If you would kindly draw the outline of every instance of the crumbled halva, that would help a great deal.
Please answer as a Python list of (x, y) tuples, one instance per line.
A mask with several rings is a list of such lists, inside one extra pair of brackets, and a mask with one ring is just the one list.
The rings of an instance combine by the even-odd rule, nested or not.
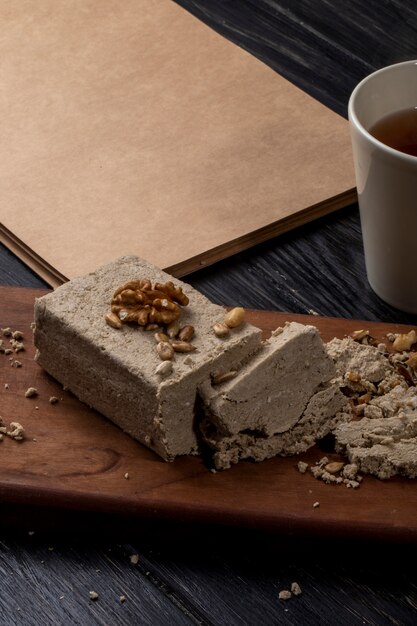
[(360, 378), (373, 383), (382, 381), (392, 369), (387, 358), (380, 352), (372, 346), (364, 345), (348, 337), (341, 339), (335, 338), (326, 344), (326, 348), (329, 355), (333, 360), (335, 364), (337, 375), (342, 376), (347, 372), (354, 372), (358, 374)]
[[(334, 430), (336, 451), (348, 458), (357, 471), (372, 474), (384, 480), (398, 474), (412, 478), (417, 477), (417, 387), (408, 385), (413, 384), (413, 377), (406, 371), (398, 369), (398, 364), (407, 360), (408, 355), (404, 354), (398, 359), (398, 353), (393, 355), (383, 355), (376, 347), (358, 344), (349, 338), (342, 340), (334, 339), (327, 344), (327, 350), (334, 360), (338, 376), (337, 381), (353, 403), (354, 414), (347, 413), (344, 419), (339, 420)], [(358, 373), (358, 379), (347, 374)], [(368, 392), (361, 396), (365, 388)], [(366, 399), (362, 404), (361, 397)]]

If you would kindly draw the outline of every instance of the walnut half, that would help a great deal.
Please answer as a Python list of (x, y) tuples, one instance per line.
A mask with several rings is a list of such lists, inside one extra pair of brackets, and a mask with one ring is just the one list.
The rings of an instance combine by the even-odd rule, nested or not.
[[(127, 282), (117, 289), (112, 298), (111, 305), (111, 313), (116, 316), (123, 323), (134, 322), (141, 326), (146, 326), (150, 324), (160, 324), (167, 325), (179, 318), (181, 314), (181, 306), (186, 306), (189, 300), (180, 287), (176, 287), (170, 280), (165, 283), (155, 283), (153, 288), (150, 279), (142, 279)], [(117, 325), (111, 324), (114, 328)]]

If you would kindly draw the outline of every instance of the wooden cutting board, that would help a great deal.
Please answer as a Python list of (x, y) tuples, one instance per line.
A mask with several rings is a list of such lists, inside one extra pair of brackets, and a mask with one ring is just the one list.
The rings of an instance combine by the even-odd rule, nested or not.
[[(85, 406), (59, 385), (35, 363), (30, 328), (34, 299), (46, 292), (42, 290), (0, 287), (0, 326), (24, 331), (26, 351), (13, 356), (22, 362), (22, 368), (13, 368), (8, 356), (0, 353), (0, 412), (5, 422), (18, 421), (25, 427), (26, 439), (20, 443), (6, 437), (0, 444), (0, 504), (9, 511), (16, 507), (26, 510), (29, 516), (32, 508), (84, 513), (124, 515), (132, 519), (152, 519), (219, 524), (284, 532), (367, 537), (413, 541), (417, 541), (417, 485), (415, 480), (397, 479), (382, 481), (367, 476), (358, 490), (348, 489), (344, 486), (328, 486), (307, 474), (302, 475), (295, 469), (299, 459), (314, 462), (324, 455), (316, 446), (299, 457), (272, 459), (258, 464), (243, 462), (224, 472), (211, 473), (199, 458), (180, 458), (168, 464), (125, 434), (105, 418)], [(287, 320), (314, 323), (320, 330), (324, 340), (343, 335), (365, 326), (379, 339), (388, 331), (396, 332), (409, 328), (397, 325), (298, 315), (276, 312), (248, 311), (248, 319), (268, 333)], [(39, 397), (27, 399), (24, 394), (29, 385), (39, 390)], [(55, 406), (48, 402), (52, 395), (61, 399)]]

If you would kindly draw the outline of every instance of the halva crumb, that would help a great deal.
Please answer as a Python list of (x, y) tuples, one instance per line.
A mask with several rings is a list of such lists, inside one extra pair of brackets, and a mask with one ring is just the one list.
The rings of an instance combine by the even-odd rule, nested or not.
[(308, 467), (308, 463), (301, 461), (299, 461), (297, 465), (298, 471), (303, 474), (307, 471)]
[(358, 466), (354, 464), (347, 464), (342, 461), (329, 461), (328, 457), (324, 457), (312, 465), (307, 467), (314, 478), (327, 484), (340, 485), (344, 484), (355, 489), (359, 487), (362, 477), (358, 475)]
[(29, 387), (26, 391), (25, 393), (25, 397), (28, 398), (36, 397), (38, 395), (38, 391), (37, 389), (33, 387)]
[(278, 595), (279, 599), (282, 600), (287, 600), (291, 598), (292, 596), (292, 595), (291, 591), (287, 590), (281, 590)]
[(10, 430), (7, 431), (6, 434), (13, 439), (17, 441), (22, 441), (24, 438), (24, 429), (22, 425), (20, 423), (16, 422), (11, 422), (10, 425)]
[(13, 339), (11, 340), (10, 341), (11, 345), (14, 352), (17, 353), (21, 351), (24, 351), (25, 349), (23, 342), (21, 342)]
[(291, 585), (291, 593), (296, 596), (298, 596), (302, 594), (302, 591), (299, 584), (297, 582), (293, 582)]

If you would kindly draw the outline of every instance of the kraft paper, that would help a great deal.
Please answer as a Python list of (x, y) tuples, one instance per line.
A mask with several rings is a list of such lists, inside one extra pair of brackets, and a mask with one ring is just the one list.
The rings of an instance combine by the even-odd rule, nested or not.
[(123, 254), (137, 254), (179, 275), (226, 256), (354, 200), (354, 179), (347, 122), (285, 80), (258, 60), (210, 29), (170, 0), (74, 0), (66, 3), (53, 0), (0, 1), (1, 140), (0, 145), (0, 239), (53, 284), (89, 271)]

